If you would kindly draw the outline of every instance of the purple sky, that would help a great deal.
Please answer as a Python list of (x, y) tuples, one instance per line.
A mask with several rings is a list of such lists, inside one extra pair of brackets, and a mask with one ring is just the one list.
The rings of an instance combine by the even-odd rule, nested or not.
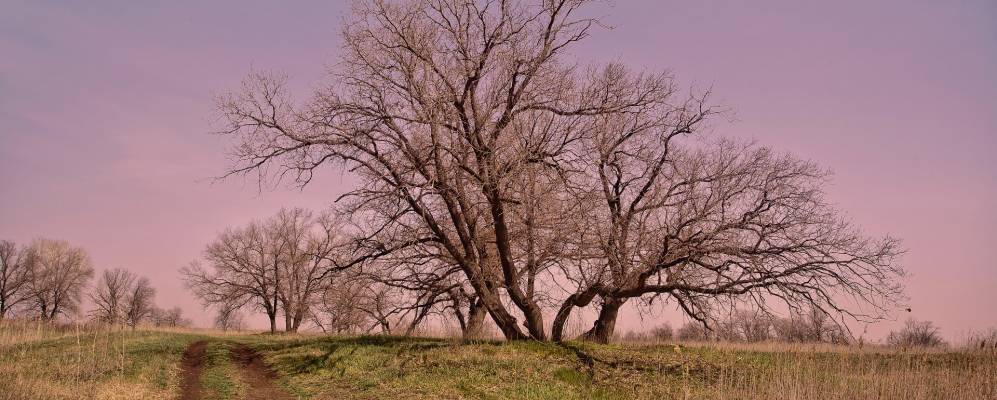
[[(717, 99), (736, 111), (736, 120), (716, 126), (716, 134), (743, 137), (820, 162), (837, 173), (828, 196), (872, 235), (891, 234), (905, 239), (911, 316), (936, 322), (948, 338), (957, 339), (968, 330), (997, 326), (997, 265), (991, 253), (997, 244), (997, 19), (995, 1), (880, 1), (794, 2), (625, 1), (595, 6), (612, 30), (599, 32), (574, 53), (582, 60), (620, 61), (649, 69), (669, 68), (687, 85), (713, 86)], [(297, 2), (293, 5), (180, 1), (140, 6), (131, 1), (45, 5), (41, 2), (0, 0), (0, 238), (26, 242), (37, 236), (62, 238), (87, 248), (98, 268), (124, 267), (150, 277), (158, 288), (161, 306), (181, 305), (202, 325), (210, 320), (183, 288), (177, 274), (221, 229), (276, 212), (282, 206), (324, 207), (345, 186), (345, 178), (331, 169), (303, 192), (285, 188), (260, 192), (252, 180), (210, 181), (226, 167), (225, 140), (212, 135), (213, 95), (235, 88), (250, 68), (285, 70), (300, 95), (322, 79), (324, 65), (336, 60), (342, 4)], [(629, 313), (622, 324), (626, 330), (656, 324)], [(897, 323), (885, 323), (869, 330), (877, 337)], [(677, 314), (666, 312), (664, 317), (679, 325)]]

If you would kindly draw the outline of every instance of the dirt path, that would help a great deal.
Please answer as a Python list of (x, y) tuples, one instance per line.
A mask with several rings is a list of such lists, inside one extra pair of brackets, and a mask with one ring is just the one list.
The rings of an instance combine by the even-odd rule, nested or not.
[(182, 372), (181, 393), (180, 400), (193, 400), (200, 399), (201, 395), (201, 389), (200, 378), (205, 356), (207, 341), (199, 341), (191, 343), (184, 353), (181, 362)]
[(277, 374), (264, 364), (261, 356), (249, 347), (242, 344), (234, 343), (230, 349), (231, 359), (239, 367), (244, 381), (249, 387), (245, 399), (248, 400), (290, 400), (293, 398), (283, 390), (275, 385)]
[[(242, 381), (248, 386), (245, 397), (246, 400), (289, 400), (293, 399), (284, 390), (274, 385), (278, 375), (266, 365), (259, 354), (247, 346), (236, 343), (229, 344), (231, 360), (235, 366), (239, 368)], [(181, 362), (182, 376), (180, 400), (197, 400), (202, 398), (202, 390), (200, 378), (203, 371), (208, 341), (201, 340), (190, 344), (184, 353)]]

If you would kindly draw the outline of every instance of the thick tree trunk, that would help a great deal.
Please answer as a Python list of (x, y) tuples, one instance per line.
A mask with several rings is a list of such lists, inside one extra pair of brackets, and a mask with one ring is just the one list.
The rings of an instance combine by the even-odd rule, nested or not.
[(296, 311), (293, 319), (291, 328), (291, 332), (298, 332), (302, 323), (304, 319), (305, 313), (303, 306)]
[[(511, 300), (523, 314), (525, 319), (525, 325), (529, 333), (529, 337), (524, 339), (546, 340), (546, 335), (544, 329), (542, 310), (533, 298), (524, 293), (519, 285), (518, 278), (510, 244), (510, 235), (508, 227), (505, 221), (505, 213), (501, 197), (495, 184), (486, 182), (484, 191), (489, 201), (491, 213), (494, 225), (495, 241), (506, 289)], [(507, 322), (501, 322), (496, 317), (496, 323), (498, 323), (505, 334)], [(512, 339), (507, 335), (507, 339)]]
[(556, 342), (560, 342), (564, 339), (563, 334), (564, 327), (574, 307), (584, 307), (591, 303), (598, 290), (596, 286), (582, 292), (571, 294), (563, 303), (553, 321), (551, 339)]
[(510, 314), (502, 303), (500, 298), (495, 292), (495, 286), (477, 277), (469, 274), (468, 278), (475, 291), (478, 296), (478, 300), (482, 306), (492, 318), (499, 329), (507, 340), (523, 340), (530, 338), (520, 330), (516, 318)]
[(615, 325), (618, 315), (619, 310), (626, 302), (626, 298), (616, 298), (611, 297), (605, 298), (598, 317), (594, 323), (592, 328), (583, 335), (583, 339), (601, 343), (608, 343), (615, 330)]
[(484, 293), (479, 294), (482, 304), (492, 318), (507, 340), (525, 340), (531, 338), (521, 331), (518, 325), (517, 319), (508, 312), (497, 296), (493, 292), (489, 291)]
[(487, 311), (480, 300), (471, 302), (468, 313), (466, 325), (462, 333), (464, 340), (469, 340), (478, 339), (482, 337), (485, 318), (487, 315)]

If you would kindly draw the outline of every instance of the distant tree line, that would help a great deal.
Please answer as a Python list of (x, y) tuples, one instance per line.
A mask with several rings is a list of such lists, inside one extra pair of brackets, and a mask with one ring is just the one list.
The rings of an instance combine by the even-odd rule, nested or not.
[[(164, 311), (154, 305), (155, 291), (148, 279), (123, 269), (111, 269), (103, 271), (93, 286), (89, 286), (95, 274), (90, 258), (85, 249), (71, 245), (68, 241), (40, 238), (24, 246), (18, 246), (15, 242), (6, 240), (0, 241), (0, 320), (14, 317), (38, 319), (51, 322), (60, 318), (74, 320), (83, 317), (103, 324), (127, 326), (133, 329), (143, 323), (159, 326), (190, 326), (190, 321), (182, 317), (182, 309), (176, 308)], [(82, 309), (86, 298), (92, 303), (92, 309), (86, 311)]]
[(673, 332), (671, 325), (663, 324), (645, 333), (629, 332), (619, 339), (631, 341), (659, 341), (675, 339), (689, 341), (763, 342), (772, 341), (795, 343), (823, 343), (844, 344), (850, 341), (848, 333), (823, 312), (811, 309), (804, 312), (793, 312), (787, 317), (782, 317), (756, 310), (737, 309), (725, 317), (715, 317), (710, 325), (697, 321), (689, 321)]

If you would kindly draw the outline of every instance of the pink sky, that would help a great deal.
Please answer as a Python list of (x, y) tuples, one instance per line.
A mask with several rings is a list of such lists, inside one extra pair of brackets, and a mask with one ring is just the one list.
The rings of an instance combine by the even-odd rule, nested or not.
[[(613, 29), (599, 32), (574, 53), (582, 60), (620, 61), (649, 69), (669, 68), (688, 85), (713, 86), (717, 98), (736, 111), (736, 121), (716, 126), (716, 134), (757, 139), (761, 143), (814, 160), (836, 172), (828, 196), (871, 234), (903, 237), (912, 317), (935, 321), (952, 340), (971, 330), (997, 326), (997, 265), (991, 253), (997, 245), (997, 28), (997, 3), (990, 0), (939, 2), (918, 1), (760, 2), (619, 1), (595, 9)], [(202, 4), (188, 0), (141, 6), (127, 0), (56, 5), (7, 0), (0, 7), (0, 238), (26, 242), (37, 236), (61, 238), (88, 249), (98, 269), (124, 267), (150, 277), (159, 289), (158, 302), (164, 306), (180, 305), (202, 326), (211, 319), (182, 287), (178, 273), (221, 229), (276, 212), (282, 206), (324, 207), (347, 183), (337, 171), (330, 170), (302, 192), (287, 188), (259, 191), (252, 180), (209, 181), (226, 167), (225, 140), (212, 135), (212, 95), (233, 89), (251, 68), (286, 70), (301, 95), (322, 78), (323, 66), (336, 60), (342, 4), (327, 2)], [(631, 313), (624, 318), (623, 330), (656, 325)], [(875, 338), (897, 324), (888, 321), (869, 330)], [(661, 318), (680, 324), (678, 313), (666, 312)]]

